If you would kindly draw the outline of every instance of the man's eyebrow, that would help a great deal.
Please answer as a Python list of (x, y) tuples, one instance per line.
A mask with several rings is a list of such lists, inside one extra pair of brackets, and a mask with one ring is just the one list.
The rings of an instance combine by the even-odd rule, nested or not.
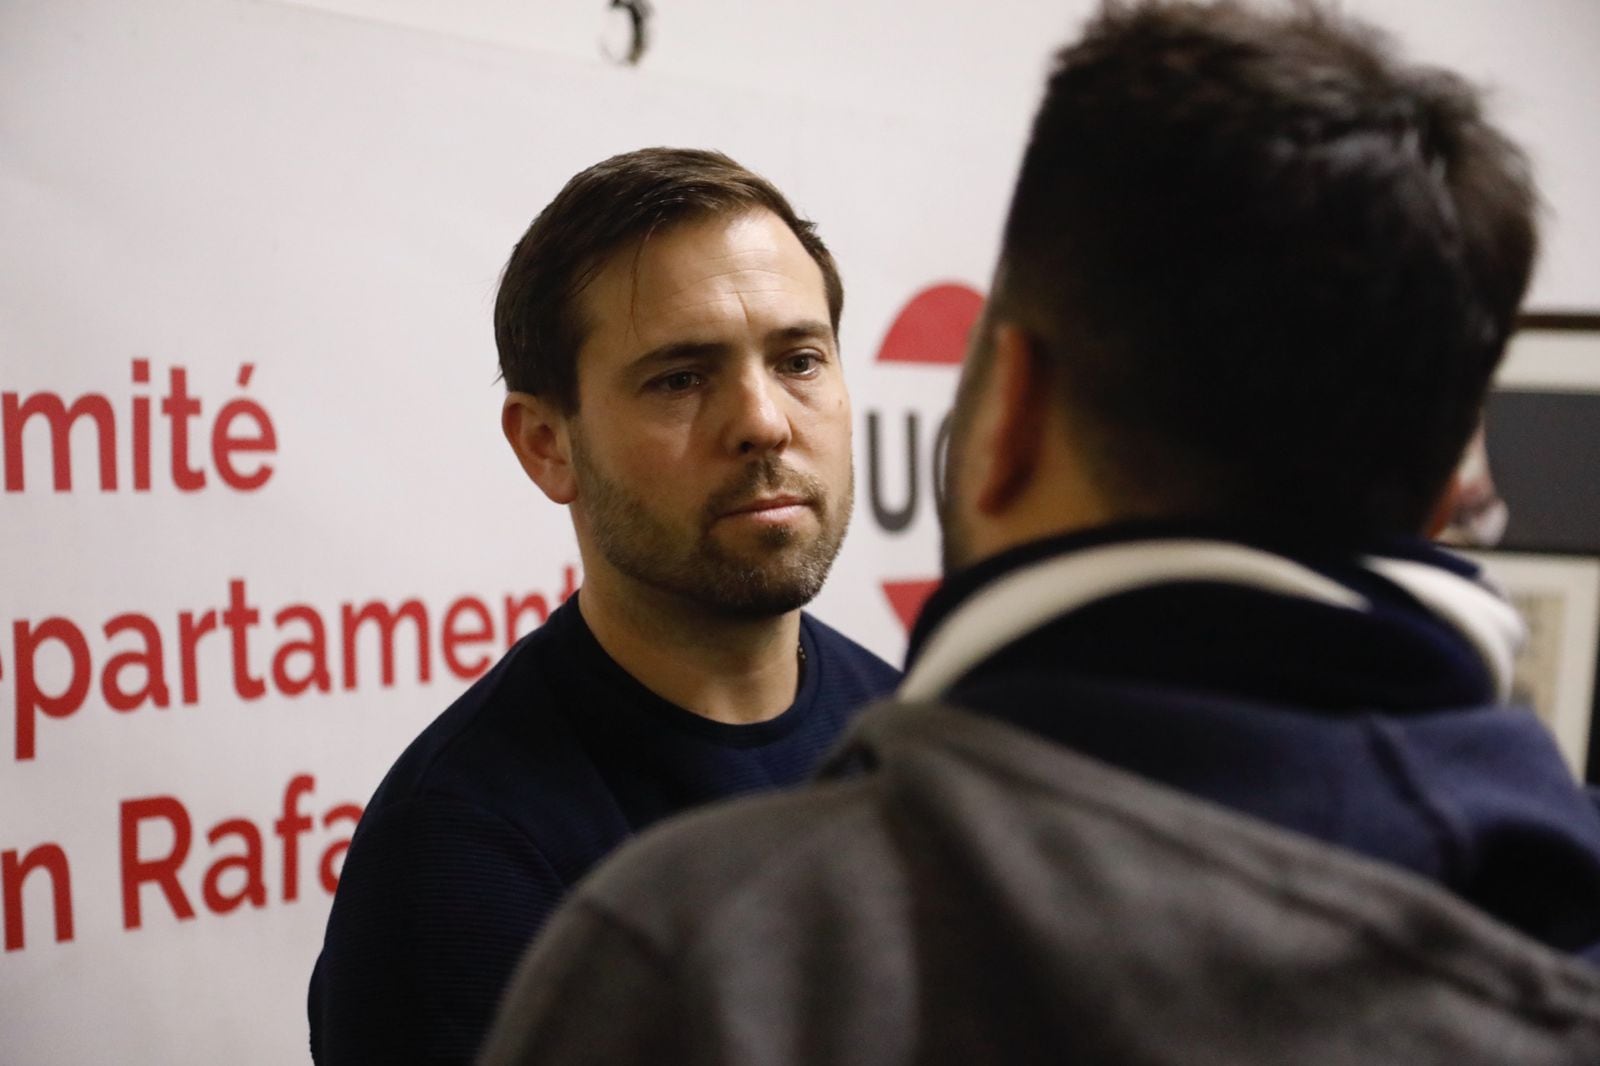
[[(645, 369), (652, 365), (685, 360), (722, 358), (734, 350), (732, 345), (723, 341), (678, 341), (668, 343), (649, 350), (634, 358), (628, 365), (631, 370)], [(769, 346), (800, 341), (833, 340), (833, 330), (829, 323), (818, 320), (804, 320), (769, 331), (765, 339)]]
[(801, 341), (808, 340), (833, 340), (833, 330), (830, 324), (821, 321), (809, 320), (789, 325), (770, 331), (767, 336), (768, 343)]
[(718, 341), (679, 341), (661, 345), (638, 356), (629, 363), (630, 369), (642, 369), (654, 364), (669, 363), (682, 360), (689, 360), (722, 357), (731, 350), (728, 344)]

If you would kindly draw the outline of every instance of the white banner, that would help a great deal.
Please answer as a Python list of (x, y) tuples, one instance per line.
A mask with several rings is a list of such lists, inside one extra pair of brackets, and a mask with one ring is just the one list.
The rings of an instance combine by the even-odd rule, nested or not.
[(856, 410), (859, 497), (853, 531), (816, 612), (893, 661), (904, 647), (901, 617), (937, 566), (932, 456), (955, 376), (950, 364), (991, 256), (1016, 145), (779, 98), (765, 98), (270, 5), (163, 2), (8, 5), (0, 20), (0, 369), (4, 552), (0, 624), (0, 1023), (6, 1063), (286, 1063), (306, 1060), (304, 997), (345, 843), (372, 788), (407, 741), (579, 580), (568, 520), (527, 482), (500, 435), (490, 312), (499, 268), (528, 221), (574, 171), (617, 151), (657, 143), (719, 147), (775, 180), (823, 228), (848, 285), (843, 343)]

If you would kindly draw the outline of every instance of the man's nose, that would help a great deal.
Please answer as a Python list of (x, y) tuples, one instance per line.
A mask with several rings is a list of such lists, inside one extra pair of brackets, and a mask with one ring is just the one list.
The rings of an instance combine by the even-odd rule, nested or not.
[(731, 392), (725, 442), (730, 450), (742, 456), (782, 450), (791, 440), (792, 431), (781, 383), (774, 381), (764, 366), (750, 368), (739, 375)]

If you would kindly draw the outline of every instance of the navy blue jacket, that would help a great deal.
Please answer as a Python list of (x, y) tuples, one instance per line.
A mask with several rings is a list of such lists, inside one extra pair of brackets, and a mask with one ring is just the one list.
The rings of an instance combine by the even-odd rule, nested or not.
[(608, 657), (585, 625), (574, 598), (524, 639), (408, 747), (374, 794), (352, 839), (309, 992), (312, 1057), (325, 1066), (386, 1062), (451, 1063), (471, 1061), (516, 960), (572, 885), (627, 837), (664, 817), (715, 799), (798, 783), (806, 777), (860, 708), (895, 685), (899, 673), (876, 657), (810, 616), (802, 616), (803, 678), (793, 706), (772, 720), (748, 725), (718, 724), (655, 696)]
[[(1415, 592), (1383, 575), (1396, 562), (1421, 575), (1420, 588), (1454, 584), (1470, 595), (1477, 583), (1474, 565), (1421, 542), (1389, 542), (1361, 551), (1257, 540), (1248, 543), (1361, 600), (1362, 608), (1201, 575), (1157, 582), (1134, 576), (1108, 595), (1095, 595), (981, 656), (940, 687), (943, 700), (1010, 722), (1097, 759), (1297, 832), (1420, 874), (1543, 943), (1600, 964), (1600, 816), (1593, 793), (1577, 783), (1535, 715), (1497, 694), (1488, 637), (1463, 631), (1448, 609), (1420, 602)], [(1097, 581), (1095, 558), (1110, 558), (1107, 548), (1143, 544), (1135, 574), (1162, 562), (1163, 545), (1204, 544), (1190, 528), (1135, 526), (1051, 539), (990, 559), (948, 580), (930, 600), (914, 629), (907, 665), (907, 691), (933, 638), (1012, 576), (1038, 587), (1044, 565), (1059, 565), (1064, 590)], [(1211, 542), (1246, 547), (1245, 539), (1220, 537)]]

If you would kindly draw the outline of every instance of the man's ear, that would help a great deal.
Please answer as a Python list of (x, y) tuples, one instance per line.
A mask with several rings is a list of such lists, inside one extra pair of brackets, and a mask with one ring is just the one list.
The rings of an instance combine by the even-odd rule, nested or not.
[(510, 392), (505, 399), (502, 410), (502, 430), (529, 478), (554, 502), (561, 505), (570, 504), (577, 497), (577, 484), (572, 461), (569, 421), (550, 401), (530, 393)]
[(1463, 490), (1462, 481), (1459, 472), (1452, 474), (1435, 503), (1427, 521), (1426, 527), (1423, 532), (1427, 540), (1436, 540), (1450, 524), (1455, 515), (1460, 504)]
[(987, 461), (976, 486), (975, 505), (983, 513), (994, 514), (1005, 510), (1028, 488), (1039, 465), (1046, 432), (1046, 417), (1050, 402), (1050, 386), (1033, 339), (1025, 330), (1007, 322), (995, 326), (985, 405), (989, 408), (982, 422), (986, 439), (978, 443)]

